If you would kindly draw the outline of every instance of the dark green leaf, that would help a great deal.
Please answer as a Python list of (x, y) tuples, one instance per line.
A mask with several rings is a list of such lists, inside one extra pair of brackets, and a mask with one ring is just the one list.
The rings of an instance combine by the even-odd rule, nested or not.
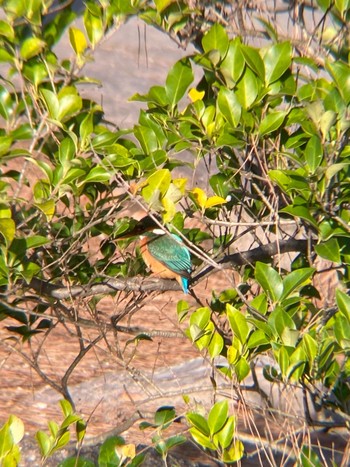
[(292, 48), (290, 42), (282, 42), (274, 45), (268, 49), (264, 57), (265, 71), (265, 76), (266, 86), (267, 86), (279, 79), (290, 66), (291, 62)]
[(259, 135), (264, 136), (273, 132), (280, 128), (286, 116), (286, 112), (284, 111), (276, 111), (269, 113), (261, 122), (259, 128)]
[(263, 83), (265, 80), (265, 68), (264, 63), (259, 53), (258, 49), (249, 46), (243, 45), (241, 47), (245, 60), (247, 64), (251, 69), (260, 79)]
[(305, 159), (309, 167), (311, 173), (314, 173), (321, 163), (323, 158), (323, 150), (320, 138), (316, 135), (313, 135), (308, 142), (305, 149), (304, 156), (305, 154)]
[(218, 107), (225, 119), (229, 122), (232, 127), (237, 127), (239, 123), (241, 114), (241, 106), (234, 92), (222, 87), (218, 94)]
[(283, 284), (282, 280), (277, 271), (270, 266), (264, 263), (257, 262), (255, 272), (255, 277), (263, 289), (274, 302), (278, 301), (281, 297), (283, 292)]
[(220, 66), (220, 70), (225, 80), (227, 87), (231, 88), (237, 83), (243, 72), (245, 66), (245, 62), (243, 54), (241, 50), (241, 43), (238, 37), (231, 41), (230, 41), (227, 53), (225, 57)]
[(172, 67), (167, 76), (165, 90), (166, 88), (166, 94), (170, 104), (173, 108), (177, 104), (184, 95), (187, 89), (192, 82), (194, 77), (189, 59), (185, 58), (179, 61)]
[(340, 248), (338, 242), (336, 238), (332, 238), (324, 242), (322, 242), (317, 245), (315, 245), (315, 250), (318, 255), (325, 259), (326, 259), (335, 263), (341, 263)]
[(283, 293), (280, 300), (283, 300), (293, 293), (296, 290), (300, 287), (304, 285), (307, 280), (312, 276), (315, 271), (315, 268), (301, 268), (303, 269), (298, 269), (289, 273), (283, 280)]

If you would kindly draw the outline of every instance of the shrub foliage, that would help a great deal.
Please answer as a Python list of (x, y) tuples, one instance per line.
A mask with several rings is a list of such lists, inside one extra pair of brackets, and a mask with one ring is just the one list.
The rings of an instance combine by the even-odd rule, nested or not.
[[(139, 255), (129, 255), (126, 241), (115, 240), (133, 223), (125, 208), (136, 204), (141, 212), (161, 215), (161, 226), (183, 237), (193, 256), (192, 297), (178, 300), (177, 312), (188, 339), (212, 362), (214, 374), (221, 374), (238, 389), (247, 377), (253, 377), (256, 392), (260, 390), (255, 368), (256, 359), (268, 356), (262, 376), (272, 384), (300, 388), (319, 410), (326, 409), (337, 415), (337, 421), (317, 421), (325, 426), (348, 426), (350, 411), (350, 299), (349, 295), (350, 231), (350, 175), (349, 112), (350, 94), (349, 35), (350, 3), (346, 1), (280, 2), (267, 2), (262, 10), (253, 9), (249, 2), (149, 1), (114, 0), (84, 3), (78, 10), (70, 2), (3, 0), (0, 24), (0, 114), (1, 118), (0, 139), (0, 255), (1, 317), (10, 340), (2, 339), (4, 351), (12, 351), (20, 341), (31, 343), (19, 353), (41, 376), (45, 376), (38, 357), (52, 331), (64, 322), (75, 325), (75, 335), (66, 337), (80, 341), (80, 352), (59, 383), (46, 379), (70, 404), (62, 402), (66, 422), (50, 426), (51, 436), (39, 432), (38, 439), (44, 459), (69, 439), (68, 425), (82, 423), (70, 405), (75, 406), (69, 391), (69, 379), (77, 364), (103, 338), (112, 344), (120, 319), (142, 308), (151, 296), (180, 290), (176, 282), (142, 277), (147, 273)], [(95, 82), (93, 76), (84, 76), (84, 66), (110, 32), (133, 15), (160, 29), (185, 49), (190, 44), (195, 48), (170, 68), (165, 82), (130, 98), (145, 103), (133, 128), (117, 128), (105, 120), (102, 106), (81, 94), (81, 84)], [(204, 415), (191, 408), (185, 416), (192, 439), (226, 464), (242, 458), (245, 446), (236, 437), (236, 415), (230, 414), (227, 399), (222, 397)], [(0, 455), (17, 463), (20, 421), (12, 416), (0, 433), (6, 441)], [(98, 316), (99, 303), (104, 294), (113, 294), (122, 312), (102, 329)], [(135, 466), (141, 461), (120, 438), (113, 438), (113, 466), (133, 457)], [(208, 288), (205, 304), (196, 295), (195, 290), (219, 274), (225, 274), (226, 286)], [(170, 448), (184, 440), (180, 435), (166, 439), (160, 435), (153, 442), (164, 461)], [(177, 415), (170, 408), (157, 412), (154, 424), (162, 433)], [(54, 50), (63, 34), (67, 34), (75, 57), (59, 59)], [(320, 462), (312, 450), (300, 449), (300, 457), (308, 462)], [(100, 331), (95, 340), (88, 339), (85, 326), (87, 321)], [(99, 258), (92, 262), (87, 245), (98, 244)], [(305, 417), (310, 426), (316, 423), (306, 406)], [(152, 333), (140, 333), (134, 340), (152, 338)], [(239, 284), (234, 280), (233, 269), (240, 274)], [(109, 459), (108, 442), (103, 455)]]

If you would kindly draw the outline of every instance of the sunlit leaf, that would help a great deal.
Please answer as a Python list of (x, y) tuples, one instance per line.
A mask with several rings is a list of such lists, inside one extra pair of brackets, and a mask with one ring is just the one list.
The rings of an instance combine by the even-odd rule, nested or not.
[(223, 87), (222, 86), (218, 94), (218, 99), (217, 101), (219, 110), (227, 121), (235, 128), (239, 123), (241, 114), (241, 106), (237, 97), (235, 93)]
[(0, 232), (4, 238), (7, 248), (10, 246), (15, 236), (16, 228), (14, 220), (11, 218), (0, 218)]
[(245, 62), (243, 54), (241, 50), (241, 43), (238, 37), (231, 41), (230, 41), (227, 53), (225, 57), (220, 66), (220, 70), (225, 79), (227, 86), (231, 88), (235, 85), (241, 76), (244, 70)]
[(189, 99), (190, 97), (191, 102), (195, 102), (199, 100), (202, 100), (205, 94), (205, 91), (199, 91), (195, 88), (191, 88), (189, 92), (188, 93)]
[(70, 43), (74, 51), (77, 55), (82, 55), (87, 47), (87, 42), (84, 33), (79, 29), (75, 27), (70, 27), (69, 30), (69, 35)]
[(256, 76), (250, 68), (246, 68), (244, 73), (237, 85), (236, 96), (239, 102), (244, 109), (248, 109), (254, 102), (257, 97), (259, 88), (258, 87), (258, 82)]
[(172, 107), (174, 107), (180, 100), (184, 96), (187, 89), (192, 82), (194, 77), (191, 65), (189, 59), (185, 58), (180, 60), (172, 67), (167, 76), (165, 90), (166, 88), (166, 94)]
[(284, 111), (276, 111), (268, 114), (261, 122), (259, 128), (259, 135), (264, 136), (273, 132), (280, 128), (286, 116), (286, 112)]
[(20, 53), (21, 57), (25, 60), (28, 60), (33, 57), (37, 55), (42, 51), (45, 46), (45, 42), (37, 37), (30, 37), (24, 41), (20, 49)]
[(257, 262), (255, 272), (255, 277), (264, 290), (270, 297), (274, 301), (278, 301), (282, 295), (283, 291), (283, 283), (281, 278), (277, 271), (270, 266), (264, 263)]
[(291, 63), (292, 48), (290, 42), (284, 42), (275, 44), (268, 49), (263, 59), (265, 66), (265, 78), (267, 86), (275, 81), (281, 77), (286, 70), (290, 67)]
[(323, 157), (323, 150), (320, 138), (316, 135), (313, 135), (309, 140), (304, 151), (305, 159), (312, 174), (319, 167), (322, 161)]
[(227, 420), (228, 412), (228, 403), (226, 399), (215, 403), (211, 409), (208, 416), (208, 425), (211, 435), (213, 435), (222, 429), (225, 424)]
[(221, 57), (223, 57), (227, 50), (229, 40), (226, 32), (223, 26), (217, 22), (210, 28), (208, 32), (203, 36), (202, 41), (203, 50), (207, 53), (213, 50), (219, 50)]

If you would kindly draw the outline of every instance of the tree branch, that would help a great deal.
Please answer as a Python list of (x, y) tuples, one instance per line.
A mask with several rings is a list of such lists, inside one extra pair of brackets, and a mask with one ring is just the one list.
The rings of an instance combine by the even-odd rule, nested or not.
[[(80, 285), (74, 286), (67, 286), (55, 285), (34, 277), (28, 286), (40, 294), (61, 300), (79, 297), (79, 298), (92, 296), (102, 294), (108, 294), (120, 291), (149, 292), (156, 290), (159, 291), (178, 291), (182, 289), (176, 281), (162, 279), (154, 277), (135, 277), (131, 278), (108, 278), (103, 282), (95, 284)], [(292, 239), (285, 241), (278, 241), (264, 245), (248, 251), (236, 253), (225, 257), (217, 262), (223, 269), (255, 263), (257, 261), (264, 261), (278, 254), (292, 252), (306, 252), (308, 247), (308, 240), (302, 240)], [(192, 284), (198, 282), (214, 270), (214, 266), (209, 266), (192, 278)]]

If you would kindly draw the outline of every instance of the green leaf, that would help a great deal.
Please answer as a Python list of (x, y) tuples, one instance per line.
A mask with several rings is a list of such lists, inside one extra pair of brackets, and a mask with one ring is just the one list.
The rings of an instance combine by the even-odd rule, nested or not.
[(350, 296), (345, 293), (339, 289), (336, 289), (336, 302), (340, 312), (346, 317), (349, 322), (350, 322)]
[(102, 445), (99, 452), (98, 463), (99, 467), (103, 467), (120, 466), (120, 459), (116, 452), (116, 446), (122, 446), (126, 443), (123, 438), (118, 436), (113, 436), (106, 439)]
[(67, 458), (58, 464), (58, 467), (95, 467), (95, 463), (87, 459), (83, 458), (80, 455), (79, 458), (75, 457), (71, 457)]
[(176, 105), (185, 94), (187, 89), (192, 82), (194, 78), (192, 69), (191, 64), (188, 58), (183, 58), (176, 63), (170, 70), (166, 79), (166, 84), (165, 88), (167, 97), (172, 107)]
[(12, 138), (8, 136), (4, 136), (0, 137), (0, 156), (2, 156), (8, 153), (9, 149), (11, 148), (12, 142)]
[(247, 347), (250, 349), (254, 349), (260, 346), (269, 344), (270, 342), (266, 335), (264, 331), (260, 329), (258, 329), (254, 331), (249, 335), (249, 341), (248, 339)]
[[(21, 419), (14, 415), (10, 415), (8, 419), (7, 423), (9, 427), (9, 432), (11, 435), (13, 443), (18, 444), (22, 439), (24, 435), (24, 425)], [(1, 455), (0, 458), (1, 460)]]
[(291, 205), (281, 209), (281, 212), (287, 213), (295, 217), (307, 220), (308, 222), (316, 228), (318, 228), (318, 225), (314, 217), (310, 211), (310, 209), (305, 205)]
[(187, 441), (187, 437), (185, 435), (180, 434), (172, 436), (166, 440), (166, 447), (167, 451), (174, 447), (184, 443)]
[(306, 354), (309, 360), (310, 364), (313, 364), (315, 359), (317, 355), (317, 342), (310, 334), (306, 333), (303, 336), (302, 340), (302, 344), (304, 348)]
[(16, 229), (15, 222), (10, 218), (0, 218), (0, 232), (4, 238), (5, 239), (6, 247), (9, 248), (15, 236)]
[(245, 449), (243, 443), (239, 440), (234, 440), (232, 446), (229, 450), (225, 450), (223, 454), (223, 461), (227, 463), (234, 463), (239, 461), (243, 457)]
[(286, 345), (291, 345), (285, 342), (285, 340), (295, 340), (295, 333), (288, 333), (290, 330), (295, 331), (296, 326), (294, 322), (287, 312), (282, 309), (282, 308), (278, 306), (273, 311), (270, 315), (268, 320), (268, 324), (272, 327), (276, 334)]
[(323, 151), (322, 144), (320, 139), (317, 135), (313, 135), (309, 140), (306, 146), (304, 153), (306, 162), (308, 165), (311, 173), (314, 173), (321, 163), (323, 158)]
[(265, 68), (264, 63), (257, 49), (249, 46), (243, 45), (241, 47), (245, 60), (247, 64), (251, 69), (260, 79), (263, 83), (265, 80)]
[(36, 37), (31, 37), (29, 38), (24, 40), (23, 44), (21, 45), (20, 52), (21, 58), (24, 60), (28, 60), (33, 57), (37, 55), (43, 50), (45, 46), (45, 42), (40, 39)]
[(94, 8), (88, 3), (84, 13), (84, 26), (89, 39), (93, 47), (94, 48), (102, 38), (104, 33), (102, 17), (102, 11), (98, 8)]
[(256, 76), (250, 68), (246, 68), (245, 72), (240, 80), (237, 85), (236, 95), (239, 101), (243, 108), (248, 109), (254, 102), (258, 94), (258, 84)]
[(226, 399), (225, 400), (217, 402), (215, 404), (211, 409), (208, 416), (208, 426), (210, 431), (210, 435), (212, 436), (223, 428), (227, 421), (228, 411), (228, 403)]
[(241, 42), (238, 37), (231, 41), (230, 41), (227, 53), (225, 57), (220, 66), (220, 71), (222, 74), (228, 87), (231, 88), (237, 83), (243, 72), (245, 66), (245, 62), (243, 54), (241, 50)]
[(41, 89), (41, 93), (45, 103), (48, 110), (49, 115), (51, 119), (56, 120), (59, 112), (59, 101), (57, 95), (53, 92), (47, 89)]
[(224, 341), (222, 337), (218, 332), (214, 331), (214, 332), (211, 337), (210, 340), (208, 347), (209, 354), (211, 358), (212, 359), (213, 359), (220, 355), (222, 350), (224, 346)]
[(283, 280), (283, 293), (280, 300), (283, 300), (293, 293), (296, 289), (304, 285), (307, 280), (312, 276), (315, 271), (315, 268), (303, 268), (290, 272)]
[(111, 177), (111, 174), (103, 167), (98, 166), (93, 168), (92, 168), (83, 181), (84, 185), (86, 183), (91, 183), (96, 182), (105, 183), (109, 181)]
[(281, 43), (275, 44), (268, 49), (264, 57), (265, 71), (265, 78), (266, 86), (274, 82), (279, 79), (290, 66), (291, 62), (292, 50), (290, 42), (285, 42)]
[(336, 263), (340, 263), (341, 261), (340, 250), (339, 244), (336, 238), (332, 238), (328, 240), (317, 245), (315, 245), (315, 250), (318, 255), (323, 258), (333, 262)]
[(321, 461), (319, 457), (311, 447), (307, 445), (303, 445), (300, 451), (299, 458), (298, 466), (303, 467), (323, 467), (324, 465), (323, 461)]
[(167, 7), (173, 3), (173, 0), (155, 0), (154, 2), (158, 13), (162, 13)]
[(186, 418), (193, 427), (194, 427), (205, 436), (209, 436), (210, 432), (207, 420), (201, 415), (197, 413), (186, 413)]
[(15, 34), (14, 30), (11, 24), (4, 20), (0, 20), (0, 35), (5, 37), (6, 38), (11, 41), (13, 41)]
[(176, 416), (175, 408), (170, 406), (165, 406), (157, 409), (154, 419), (155, 420), (155, 424), (159, 426), (165, 425), (174, 420)]
[(234, 416), (230, 416), (223, 427), (220, 431), (216, 433), (216, 438), (220, 446), (224, 449), (228, 448), (231, 445), (234, 435), (235, 428), (236, 424), (236, 420)]
[(204, 329), (206, 327), (210, 320), (211, 310), (207, 307), (200, 307), (202, 308), (198, 308), (194, 313), (193, 312), (190, 318), (190, 323), (191, 325), (196, 324), (200, 329)]
[(77, 89), (73, 86), (68, 86), (63, 88), (59, 92), (58, 96), (59, 104), (59, 108), (57, 116), (57, 120), (61, 121), (65, 118), (71, 116), (76, 113), (80, 111), (82, 107), (82, 97), (78, 94)]
[(261, 122), (259, 126), (259, 135), (264, 136), (273, 132), (277, 130), (282, 124), (287, 114), (286, 111), (273, 111), (275, 112), (270, 112)]
[(45, 457), (49, 454), (51, 447), (51, 442), (49, 437), (46, 433), (42, 431), (38, 431), (36, 434), (36, 438), (39, 445), (40, 450), (43, 457)]
[(231, 305), (227, 303), (226, 310), (227, 316), (229, 320), (230, 326), (234, 334), (238, 339), (243, 346), (246, 342), (250, 331), (245, 315), (244, 317), (243, 313), (237, 310)]
[(289, 355), (287, 350), (285, 346), (281, 346), (278, 352), (277, 353), (277, 361), (279, 365), (282, 375), (286, 377), (288, 370), (290, 363)]
[(245, 357), (241, 357), (238, 361), (234, 366), (235, 373), (237, 378), (239, 382), (241, 382), (249, 375), (250, 371), (250, 367)]
[(206, 436), (200, 431), (196, 428), (193, 427), (189, 429), (189, 431), (194, 440), (201, 446), (205, 448), (210, 449), (215, 451), (216, 447), (215, 446), (208, 436)]
[(258, 262), (257, 261), (255, 271), (255, 277), (263, 289), (265, 291), (272, 301), (276, 302), (281, 298), (283, 291), (283, 283), (281, 278), (277, 271), (270, 266), (264, 263)]
[(241, 106), (234, 92), (229, 90), (225, 87), (221, 87), (219, 91), (217, 99), (218, 107), (220, 111), (224, 117), (230, 124), (234, 128), (238, 126), (240, 120), (241, 112)]
[(43, 212), (47, 219), (47, 220), (51, 220), (55, 212), (55, 203), (53, 199), (51, 199), (49, 200), (37, 203), (35, 203), (35, 206)]
[(59, 148), (58, 157), (61, 164), (63, 165), (70, 161), (74, 158), (76, 149), (75, 145), (73, 141), (70, 137), (65, 137), (61, 142)]
[(207, 53), (214, 50), (218, 50), (222, 59), (225, 55), (228, 47), (229, 40), (225, 28), (217, 22), (210, 29), (204, 36), (202, 39), (202, 44), (204, 52)]
[(332, 127), (335, 123), (337, 119), (337, 114), (335, 111), (331, 110), (326, 110), (328, 111), (324, 112), (319, 122), (319, 126), (324, 140), (327, 138)]
[(162, 198), (166, 193), (169, 188), (171, 181), (171, 172), (167, 169), (160, 169), (152, 174), (152, 175), (148, 177), (147, 181), (147, 185), (142, 189), (142, 195), (146, 202), (150, 203), (153, 199), (154, 195), (158, 193), (158, 197)]
[(338, 89), (344, 100), (347, 106), (350, 102), (350, 66), (344, 62), (339, 60), (332, 63), (327, 62), (327, 68), (334, 78)]
[(142, 125), (136, 125), (134, 128), (134, 135), (138, 140), (145, 154), (149, 155), (159, 148), (157, 136), (153, 129)]
[(12, 114), (13, 104), (14, 104), (10, 93), (4, 86), (0, 85), (0, 114), (5, 120), (9, 120)]
[(65, 418), (69, 416), (74, 414), (74, 412), (72, 406), (69, 401), (65, 399), (61, 399), (59, 402), (61, 407), (62, 412)]

